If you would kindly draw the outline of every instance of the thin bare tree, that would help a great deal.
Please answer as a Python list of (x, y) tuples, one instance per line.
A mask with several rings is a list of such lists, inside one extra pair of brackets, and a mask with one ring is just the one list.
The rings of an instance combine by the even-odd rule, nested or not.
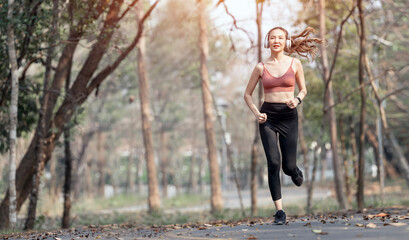
[[(257, 205), (257, 193), (258, 185), (257, 176), (258, 158), (257, 158), (259, 150), (259, 144), (260, 140), (259, 131), (259, 125), (258, 121), (255, 121), (255, 134), (252, 145), (251, 150), (251, 215), (254, 216), (258, 214)], [(262, 62), (262, 45), (263, 47), (262, 40), (262, 17), (264, 2), (264, 0), (260, 1), (256, 0), (256, 12), (257, 34), (257, 50), (258, 62)], [(263, 99), (263, 90), (259, 80), (258, 87), (258, 106), (261, 106)]]
[[(361, 88), (360, 91), (361, 100), (360, 123), (360, 127), (358, 147), (358, 172), (357, 201), (358, 209), (363, 211), (364, 205), (364, 178), (365, 162), (364, 155), (365, 147), (364, 149), (365, 137), (365, 132), (366, 126), (365, 122), (366, 114), (366, 95), (365, 88)], [(366, 38), (365, 23), (365, 19), (362, 6), (362, 0), (358, 0), (357, 4), (358, 8), (359, 16), (359, 30), (360, 47), (359, 68), (358, 77), (360, 85), (363, 85), (365, 80), (364, 81), (365, 68), (364, 70), (366, 51)]]
[[(72, 165), (73, 161), (72, 157), (71, 144), (70, 142), (71, 134), (70, 135), (71, 128), (70, 124), (66, 124), (64, 131), (64, 140), (65, 162), (65, 173), (63, 191), (63, 197), (64, 201), (63, 206), (63, 214), (61, 224), (61, 228), (68, 228), (69, 226), (70, 215), (71, 205), (71, 192), (72, 186), (71, 188), (72, 183), (71, 178), (72, 180)], [(72, 64), (72, 58), (68, 67), (66, 83), (66, 90), (68, 91), (70, 84)]]
[[(139, 42), (137, 46), (138, 60), (138, 69), (139, 89), (141, 110), (143, 135), (145, 150), (145, 157), (147, 166), (148, 176), (148, 188), (149, 194), (148, 198), (149, 212), (155, 212), (159, 210), (160, 206), (160, 202), (158, 186), (157, 179), (157, 173), (155, 161), (153, 141), (152, 132), (152, 128), (151, 123), (152, 119), (149, 96), (149, 82), (147, 73), (146, 68), (146, 64), (145, 57), (146, 59), (145, 48), (145, 37), (142, 35)], [(142, 16), (143, 2), (145, 1), (140, 1), (138, 4), (138, 22), (141, 21)]]
[(223, 208), (223, 199), (221, 191), (221, 185), (219, 171), (220, 173), (219, 166), (217, 159), (217, 152), (214, 129), (214, 123), (213, 104), (208, 73), (207, 61), (208, 55), (208, 49), (207, 28), (205, 16), (206, 6), (206, 0), (198, 0), (198, 15), (199, 37), (198, 43), (200, 50), (200, 73), (202, 94), (206, 141), (208, 150), (208, 155), (211, 184), (211, 209), (213, 213), (221, 211)]
[(11, 228), (15, 228), (17, 221), (17, 210), (16, 187), (16, 148), (17, 130), (18, 98), (19, 89), (17, 60), (16, 57), (14, 30), (13, 18), (14, 4), (14, 0), (8, 0), (8, 11), (7, 16), (8, 20), (7, 27), (7, 40), (9, 60), (11, 68), (11, 91), (10, 114), (10, 121), (9, 144), (10, 151), (9, 166), (9, 191), (8, 189), (9, 199), (8, 219)]
[[(328, 111), (324, 111), (324, 116), (328, 119), (330, 128), (331, 147), (333, 164), (335, 186), (338, 203), (341, 209), (346, 209), (346, 205), (345, 196), (343, 192), (343, 180), (338, 155), (338, 149), (337, 130), (335, 110), (334, 108), (330, 108)], [(328, 106), (330, 106), (334, 104), (332, 85), (329, 66), (328, 61), (327, 52), (325, 46), (321, 45), (322, 70), (323, 72), (323, 81), (325, 86), (324, 105), (324, 109)], [(325, 19), (325, 0), (319, 0), (319, 14), (320, 36), (324, 39), (326, 34)]]

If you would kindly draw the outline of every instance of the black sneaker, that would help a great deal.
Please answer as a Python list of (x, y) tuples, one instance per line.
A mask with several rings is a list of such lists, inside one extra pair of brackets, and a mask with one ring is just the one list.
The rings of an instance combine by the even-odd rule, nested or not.
[(275, 213), (274, 217), (275, 217), (274, 223), (276, 223), (278, 225), (282, 225), (286, 223), (286, 215), (284, 211), (283, 210), (279, 210)]
[(303, 182), (303, 175), (301, 170), (297, 167), (295, 173), (296, 171), (296, 174), (292, 176), (291, 177), (292, 180), (296, 186), (301, 186)]

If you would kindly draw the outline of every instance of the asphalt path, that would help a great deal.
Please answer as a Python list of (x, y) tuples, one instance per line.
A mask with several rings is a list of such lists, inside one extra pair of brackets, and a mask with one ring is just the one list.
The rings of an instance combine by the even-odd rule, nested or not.
[(373, 219), (364, 220), (363, 214), (354, 214), (349, 216), (325, 217), (321, 218), (317, 217), (313, 219), (306, 217), (299, 219), (291, 219), (284, 225), (275, 225), (271, 220), (264, 223), (262, 219), (254, 222), (248, 222), (230, 226), (226, 225), (206, 226), (196, 228), (176, 230), (162, 235), (161, 239), (234, 239), (329, 239), (333, 240), (350, 239), (389, 239), (409, 239), (409, 219), (403, 219), (395, 220), (376, 217)]

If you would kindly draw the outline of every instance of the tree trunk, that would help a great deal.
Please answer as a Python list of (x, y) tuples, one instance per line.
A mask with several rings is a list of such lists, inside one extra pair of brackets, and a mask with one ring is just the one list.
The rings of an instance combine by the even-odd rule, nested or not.
[(195, 170), (196, 162), (196, 158), (195, 153), (193, 150), (192, 152), (190, 164), (189, 181), (189, 192), (192, 193), (196, 193), (197, 191), (197, 180)]
[[(154, 154), (154, 149), (152, 136), (151, 123), (151, 118), (152, 120), (150, 105), (149, 95), (148, 78), (146, 70), (145, 53), (145, 38), (142, 36), (137, 47), (138, 57), (138, 70), (139, 88), (141, 109), (142, 121), (143, 136), (145, 149), (145, 156), (147, 165), (148, 177), (148, 190), (149, 194), (148, 198), (149, 212), (157, 212), (160, 207), (160, 202), (158, 186), (157, 179), (157, 173)], [(143, 4), (144, 1), (140, 1), (138, 4), (139, 9), (138, 14), (138, 21), (142, 20), (141, 19)]]
[(11, 81), (12, 79), (11, 87), (10, 118), (9, 149), (10, 147), (9, 170), (9, 188), (8, 192), (9, 196), (9, 205), (7, 221), (5, 221), (4, 227), (8, 226), (12, 229), (16, 227), (17, 219), (17, 212), (16, 187), (16, 150), (17, 128), (18, 100), (19, 85), (18, 80), (18, 71), (15, 46), (14, 27), (12, 23), (13, 18), (14, 4), (14, 0), (8, 0), (8, 12), (7, 16), (8, 20), (7, 27), (7, 40), (9, 60), (11, 68)]
[[(325, 156), (321, 158), (321, 173), (320, 180), (321, 184), (324, 184), (326, 180), (326, 176), (327, 164), (327, 160)], [(326, 149), (324, 148), (321, 150), (324, 152), (326, 152)], [(324, 145), (323, 145), (324, 147), (326, 146)]]
[(199, 173), (198, 177), (199, 187), (199, 192), (202, 193), (205, 191), (205, 183), (204, 179), (205, 173), (205, 164), (206, 160), (203, 153), (199, 153)]
[[(251, 149), (251, 215), (254, 216), (258, 215), (257, 204), (257, 191), (258, 187), (257, 180), (258, 153), (260, 137), (259, 134), (259, 125), (258, 121), (255, 121), (255, 134)], [(257, 37), (258, 35), (257, 42), (258, 62), (262, 61), (262, 19), (263, 8), (264, 2), (262, 1), (256, 1), (256, 9)], [(259, 80), (258, 87), (258, 106), (261, 106), (263, 97), (263, 90)]]
[(140, 150), (138, 154), (137, 165), (137, 172), (136, 176), (137, 182), (137, 190), (138, 194), (142, 194), (144, 192), (142, 191), (143, 185), (142, 179), (143, 171), (143, 163), (144, 155), (143, 150)]
[[(64, 130), (64, 136), (65, 158), (65, 175), (63, 191), (64, 200), (63, 207), (62, 228), (68, 228), (69, 226), (70, 213), (71, 203), (70, 194), (71, 196), (71, 187), (72, 165), (72, 157), (70, 141), (70, 124), (67, 124)], [(70, 90), (69, 89), (71, 76), (72, 62), (71, 58), (68, 69), (67, 73), (66, 86), (66, 91)]]
[(3, 171), (6, 164), (6, 162), (7, 160), (2, 157), (4, 157), (1, 153), (0, 155), (0, 175), (3, 176)]
[(33, 185), (30, 200), (28, 214), (24, 229), (26, 230), (33, 229), (36, 216), (36, 211), (37, 203), (39, 192), (39, 188), (42, 174), (42, 170), (44, 167), (44, 157), (43, 153), (44, 149), (44, 140), (47, 133), (45, 132), (46, 128), (46, 122), (45, 113), (47, 109), (48, 103), (48, 95), (49, 97), (48, 87), (50, 78), (51, 68), (52, 59), (54, 54), (55, 44), (57, 36), (58, 18), (58, 0), (53, 0), (53, 21), (51, 31), (51, 39), (49, 43), (49, 47), (47, 53), (45, 73), (43, 88), (43, 97), (40, 111), (39, 115), (37, 147), (37, 157), (35, 174), (33, 176)]
[[(364, 182), (365, 174), (364, 176), (365, 162), (364, 155), (365, 147), (364, 149), (365, 137), (365, 128), (366, 106), (366, 96), (365, 89), (363, 86), (360, 90), (361, 100), (360, 125), (360, 132), (358, 146), (358, 169), (359, 173), (358, 176), (357, 197), (357, 201), (358, 209), (362, 211), (364, 207)], [(363, 13), (362, 4), (362, 0), (358, 0), (358, 5), (360, 25), (360, 48), (359, 71), (358, 76), (361, 87), (364, 83), (364, 74), (365, 52), (366, 38), (364, 17)]]
[(349, 124), (350, 132), (351, 149), (352, 153), (352, 160), (354, 171), (354, 176), (356, 180), (358, 176), (358, 162), (357, 160), (358, 156), (357, 151), (356, 136), (354, 126), (351, 118), (350, 120), (350, 126)]
[(95, 131), (91, 130), (91, 131), (82, 135), (81, 146), (76, 162), (77, 169), (74, 173), (74, 183), (73, 181), (74, 189), (74, 199), (78, 199), (80, 197), (80, 193), (83, 192), (90, 192), (85, 190), (88, 188), (86, 187), (91, 186), (87, 184), (87, 180), (89, 177), (88, 170), (89, 168), (87, 159), (85, 158), (85, 154), (89, 144), (91, 141), (92, 137), (95, 133)]
[[(318, 161), (319, 156), (317, 156), (318, 150), (320, 149), (320, 145), (318, 143), (317, 145), (313, 150), (313, 166), (311, 178), (307, 186), (307, 204), (306, 209), (307, 213), (312, 213), (311, 204), (312, 206), (313, 190), (315, 180)], [(325, 150), (321, 148), (321, 152)]]
[(199, 37), (200, 59), (200, 71), (203, 106), (206, 140), (208, 151), (211, 186), (211, 208), (213, 213), (221, 211), (223, 208), (223, 197), (222, 199), (219, 165), (217, 159), (217, 153), (214, 129), (214, 121), (212, 103), (212, 97), (208, 75), (207, 62), (208, 50), (207, 29), (205, 16), (206, 4), (205, 0), (198, 0), (199, 2), (198, 10), (199, 20), (198, 24), (199, 26)]
[(71, 193), (71, 182), (72, 164), (72, 160), (70, 142), (70, 130), (68, 126), (64, 131), (64, 135), (65, 155), (65, 178), (63, 192), (64, 199), (63, 210), (62, 224), (62, 228), (68, 228), (69, 226), (70, 213), (71, 203), (70, 195)]
[(95, 159), (89, 158), (85, 160), (84, 179), (84, 183), (83, 192), (84, 192), (86, 197), (91, 198), (98, 194), (95, 194), (96, 189), (95, 186), (97, 184), (93, 184), (92, 177), (91, 173), (93, 169), (93, 160)]
[(51, 177), (50, 181), (49, 194), (55, 199), (58, 195), (57, 188), (56, 184), (57, 185), (56, 167), (56, 162), (58, 162), (54, 159), (51, 159), (50, 162), (50, 173)]
[[(346, 209), (346, 205), (345, 198), (343, 191), (343, 185), (344, 187), (338, 156), (338, 149), (337, 130), (335, 109), (333, 107), (324, 112), (328, 119), (330, 127), (331, 147), (333, 163), (334, 177), (337, 198), (340, 209)], [(328, 65), (327, 52), (325, 46), (321, 45), (322, 64), (324, 85), (326, 86), (325, 90), (324, 105), (324, 110), (328, 106), (332, 106), (334, 103), (332, 85), (331, 79), (329, 77), (329, 70)], [(319, 0), (320, 18), (320, 37), (324, 39), (326, 34), (325, 22), (325, 0)]]
[(342, 116), (340, 116), (338, 121), (339, 121), (340, 134), (341, 148), (341, 152), (343, 160), (344, 170), (344, 179), (348, 207), (352, 202), (351, 193), (351, 189), (349, 175), (349, 166), (347, 152), (346, 143), (346, 139), (344, 129), (344, 122), (342, 118)]
[[(126, 191), (129, 195), (135, 192), (135, 182), (133, 172), (132, 170), (135, 165), (134, 159), (135, 157), (135, 131), (134, 127), (135, 125), (135, 121), (133, 111), (130, 115), (131, 120), (129, 126), (129, 150), (128, 163), (126, 179)], [(129, 103), (131, 104), (135, 101), (133, 96), (129, 98)]]
[(408, 163), (402, 151), (396, 138), (393, 134), (388, 128), (386, 132), (387, 137), (394, 149), (395, 150), (394, 155), (394, 161), (397, 161), (393, 164), (398, 167), (399, 170), (402, 177), (406, 180), (408, 186), (409, 184), (409, 168)]
[[(381, 205), (382, 206), (384, 202), (384, 172), (381, 173), (381, 169), (384, 169), (383, 162), (384, 162), (383, 155), (381, 152), (384, 149), (379, 147), (380, 144), (378, 140), (380, 138), (370, 129), (365, 133), (369, 143), (372, 145), (376, 162), (377, 168), (377, 178), (379, 182), (380, 189)], [(378, 125), (377, 124), (376, 129), (378, 129)]]
[(129, 195), (130, 194), (134, 193), (134, 180), (132, 172), (132, 169), (134, 165), (134, 160), (133, 162), (134, 155), (133, 150), (133, 146), (132, 143), (129, 151), (128, 162), (126, 181), (126, 191)]
[(97, 133), (97, 159), (98, 165), (97, 163), (98, 171), (98, 182), (97, 187), (98, 191), (98, 195), (103, 198), (105, 195), (105, 157), (103, 143), (104, 145), (103, 134), (100, 130)]
[(303, 105), (300, 105), (299, 109), (298, 110), (299, 115), (298, 122), (298, 128), (300, 144), (302, 153), (304, 160), (304, 178), (307, 185), (308, 187), (309, 177), (309, 169), (308, 154), (308, 150), (304, 135), (303, 120)]
[[(168, 133), (162, 128), (160, 131), (160, 151), (161, 165), (162, 179), (162, 183), (163, 193), (162, 195), (163, 199), (167, 198), (168, 196), (167, 187), (168, 189), (168, 154), (167, 150), (168, 146)], [(192, 163), (190, 164), (193, 164), (193, 160)]]

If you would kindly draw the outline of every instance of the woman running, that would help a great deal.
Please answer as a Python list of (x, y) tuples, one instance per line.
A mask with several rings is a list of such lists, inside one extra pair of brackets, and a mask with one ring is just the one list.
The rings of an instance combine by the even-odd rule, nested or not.
[[(301, 62), (296, 58), (290, 57), (284, 53), (291, 54), (295, 52), (300, 56), (308, 58), (309, 53), (313, 58), (318, 47), (313, 44), (324, 42), (317, 38), (310, 38), (309, 35), (314, 32), (314, 28), (307, 28), (301, 34), (289, 37), (288, 31), (281, 27), (274, 27), (267, 34), (265, 40), (264, 47), (270, 49), (271, 54), (269, 58), (262, 62), (256, 65), (252, 73), (244, 94), (244, 98), (248, 106), (258, 121), (259, 127), (260, 135), (267, 160), (268, 170), (268, 180), (270, 192), (276, 209), (275, 218), (275, 224), (286, 224), (286, 215), (282, 206), (282, 202), (280, 176), (280, 168), (281, 162), (283, 171), (286, 175), (290, 176), (296, 186), (301, 186), (303, 182), (303, 174), (296, 164), (297, 145), (298, 135), (298, 116), (296, 107), (301, 104), (307, 93), (304, 76), (303, 68)], [(259, 110), (254, 103), (252, 99), (252, 94), (260, 78), (264, 89), (264, 102)], [(299, 91), (295, 98), (294, 92), (296, 82), (298, 87)]]

